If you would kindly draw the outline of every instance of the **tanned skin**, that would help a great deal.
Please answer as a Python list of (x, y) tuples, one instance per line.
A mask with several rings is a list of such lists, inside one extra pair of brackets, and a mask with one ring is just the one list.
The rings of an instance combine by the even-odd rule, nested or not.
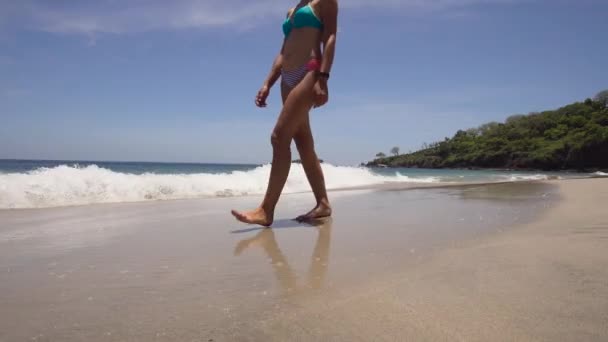
[[(283, 106), (271, 136), (271, 141), (273, 148), (273, 157), (269, 181), (265, 197), (257, 209), (244, 212), (232, 210), (232, 214), (241, 222), (271, 227), (274, 219), (274, 211), (288, 176), (291, 164), (291, 141), (295, 141), (305, 173), (315, 196), (316, 204), (312, 210), (295, 218), (299, 221), (307, 221), (331, 216), (332, 212), (326, 189), (323, 172), (315, 150), (309, 118), (310, 109), (324, 106), (329, 99), (328, 80), (315, 72), (309, 72), (293, 89), (281, 82), (281, 90)], [(288, 18), (298, 9), (309, 4), (323, 24), (323, 31), (310, 27), (294, 28), (288, 37), (284, 40), (280, 51), (275, 58), (270, 71), (255, 99), (255, 104), (259, 107), (266, 107), (266, 101), (271, 89), (279, 78), (282, 70), (292, 70), (306, 63), (313, 55), (321, 61), (320, 73), (330, 73), (333, 63), (336, 45), (338, 10), (338, 0), (302, 0), (296, 7), (288, 12)]]

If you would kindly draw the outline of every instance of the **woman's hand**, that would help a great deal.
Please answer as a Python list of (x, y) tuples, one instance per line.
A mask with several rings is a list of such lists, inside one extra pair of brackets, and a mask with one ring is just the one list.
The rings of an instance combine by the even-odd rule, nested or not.
[(320, 107), (324, 105), (328, 102), (328, 88), (327, 81), (324, 79), (319, 79), (315, 84), (313, 92), (314, 96), (314, 106), (315, 108)]
[(263, 85), (259, 91), (258, 92), (255, 99), (255, 103), (258, 107), (262, 108), (267, 106), (266, 101), (267, 98), (269, 94), (270, 89), (267, 85)]

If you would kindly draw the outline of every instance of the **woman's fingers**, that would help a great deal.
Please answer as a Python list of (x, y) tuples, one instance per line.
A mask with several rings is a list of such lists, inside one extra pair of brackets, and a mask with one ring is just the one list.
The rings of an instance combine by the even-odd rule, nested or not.
[(314, 108), (320, 107), (324, 105), (328, 102), (328, 96), (326, 92), (321, 89), (316, 89), (315, 94)]
[(266, 91), (260, 90), (256, 96), (255, 103), (258, 107), (266, 107), (266, 99), (268, 95), (268, 92)]

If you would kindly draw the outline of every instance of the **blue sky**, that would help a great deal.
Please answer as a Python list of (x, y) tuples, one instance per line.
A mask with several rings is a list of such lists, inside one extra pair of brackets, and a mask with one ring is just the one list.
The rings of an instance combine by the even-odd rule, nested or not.
[[(293, 2), (273, 0), (183, 0), (9, 1), (0, 1), (0, 158), (266, 163), (271, 159), (270, 134), (280, 108), (279, 88), (273, 89), (266, 109), (256, 108), (252, 102), (282, 41), (281, 20)], [(353, 165), (370, 159), (377, 153), (399, 145), (404, 152), (453, 134), (457, 129), (472, 127), (490, 121), (501, 121), (510, 115), (555, 108), (574, 101), (583, 100), (608, 87), (607, 0), (373, 0), (342, 0), (335, 62), (330, 81), (330, 103), (310, 113), (319, 156), (332, 163)]]

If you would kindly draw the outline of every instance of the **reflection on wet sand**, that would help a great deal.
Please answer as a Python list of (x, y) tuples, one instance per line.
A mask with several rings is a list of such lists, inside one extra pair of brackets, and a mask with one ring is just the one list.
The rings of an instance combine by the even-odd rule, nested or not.
[(464, 188), (458, 193), (460, 198), (466, 200), (480, 200), (506, 202), (511, 202), (524, 200), (535, 201), (542, 200), (557, 196), (558, 188), (555, 184), (550, 184), (542, 182), (521, 182), (519, 183), (487, 184), (480, 186), (475, 186)]
[(308, 289), (321, 289), (327, 273), (331, 237), (332, 219), (328, 219), (311, 223), (317, 230), (317, 238), (311, 259), (306, 286), (298, 287), (296, 274), (289, 264), (285, 256), (278, 245), (273, 229), (263, 229), (258, 234), (251, 238), (245, 239), (237, 243), (234, 253), (236, 256), (241, 255), (244, 251), (252, 246), (258, 246), (262, 247), (265, 253), (270, 260), (276, 277), (285, 293), (286, 294), (293, 294), (300, 293)]

